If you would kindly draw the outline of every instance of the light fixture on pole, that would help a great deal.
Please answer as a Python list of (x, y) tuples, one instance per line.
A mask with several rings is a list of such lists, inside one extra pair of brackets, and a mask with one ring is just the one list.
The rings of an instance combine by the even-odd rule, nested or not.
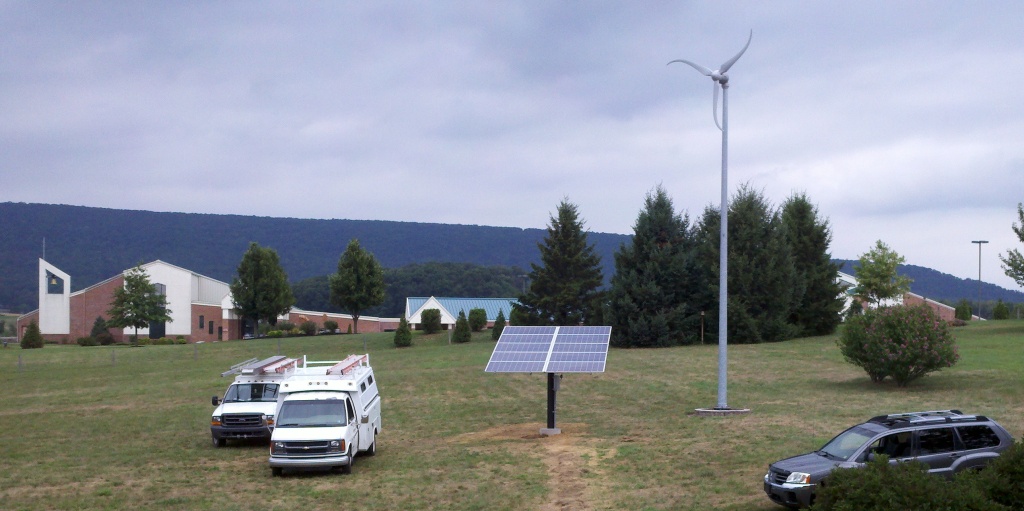
[[(686, 64), (713, 80), (713, 114), (716, 125), (722, 133), (721, 184), (720, 229), (720, 265), (719, 320), (718, 393), (717, 405), (712, 409), (725, 412), (731, 410), (727, 403), (727, 281), (727, 263), (728, 245), (727, 238), (728, 188), (727, 184), (728, 154), (728, 77), (727, 72), (745, 52), (752, 39), (752, 30), (746, 44), (740, 52), (713, 71), (705, 67), (683, 59), (672, 60), (669, 64), (677, 62)], [(717, 107), (719, 86), (722, 90), (722, 123), (718, 124)]]
[(986, 240), (976, 240), (971, 242), (978, 245), (979, 250), (978, 267), (978, 308), (977, 315), (979, 320), (982, 320), (981, 313), (982, 306), (981, 297), (981, 249), (982, 245), (989, 242)]

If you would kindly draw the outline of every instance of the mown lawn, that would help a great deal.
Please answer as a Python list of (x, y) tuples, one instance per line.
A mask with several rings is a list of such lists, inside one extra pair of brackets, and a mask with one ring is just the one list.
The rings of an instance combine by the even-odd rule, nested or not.
[[(729, 406), (753, 410), (748, 415), (721, 418), (697, 417), (692, 410), (717, 404), (717, 346), (702, 346), (655, 350), (611, 350), (605, 374), (564, 376), (559, 394), (558, 423), (563, 435), (540, 437), (546, 412), (545, 376), (483, 373), (494, 344), (485, 332), (466, 345), (448, 345), (446, 334), (426, 337), (416, 334), (413, 348), (394, 349), (391, 334), (297, 338), (135, 348), (48, 346), (41, 350), (0, 349), (4, 397), (0, 401), (0, 509), (199, 509), (218, 510), (372, 509), (537, 510), (690, 509), (777, 510), (762, 494), (761, 481), (768, 462), (817, 447), (840, 430), (867, 417), (890, 412), (954, 408), (995, 417), (1018, 438), (1024, 429), (1024, 320), (974, 324), (956, 330), (962, 359), (957, 366), (918, 380), (905, 389), (871, 383), (862, 371), (843, 362), (832, 337), (807, 338), (775, 344), (729, 346)], [(377, 457), (357, 459), (352, 476), (319, 472), (272, 479), (265, 444), (252, 443), (213, 448), (209, 435), (210, 396), (221, 394), (229, 381), (218, 374), (240, 360), (277, 354), (334, 360), (361, 351), (366, 341), (383, 398), (383, 422)]]

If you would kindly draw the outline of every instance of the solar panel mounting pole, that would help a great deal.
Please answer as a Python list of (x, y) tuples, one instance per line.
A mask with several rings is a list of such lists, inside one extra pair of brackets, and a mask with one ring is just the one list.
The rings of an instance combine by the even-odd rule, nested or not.
[(549, 436), (551, 435), (560, 434), (560, 429), (556, 427), (556, 397), (559, 385), (559, 379), (554, 372), (553, 373), (547, 373), (547, 428), (541, 430), (541, 434)]

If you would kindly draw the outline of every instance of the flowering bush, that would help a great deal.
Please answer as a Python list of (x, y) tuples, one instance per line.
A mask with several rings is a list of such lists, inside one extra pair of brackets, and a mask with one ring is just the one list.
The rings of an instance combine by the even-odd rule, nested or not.
[(895, 306), (868, 310), (862, 315), (850, 318), (837, 343), (845, 359), (865, 370), (873, 382), (880, 382), (890, 376), (899, 387), (904, 387), (911, 381), (931, 372), (954, 365), (959, 359), (958, 351), (947, 324), (928, 306)]

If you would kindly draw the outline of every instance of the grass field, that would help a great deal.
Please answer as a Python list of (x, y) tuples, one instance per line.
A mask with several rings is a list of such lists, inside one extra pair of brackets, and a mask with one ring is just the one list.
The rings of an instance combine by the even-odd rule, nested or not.
[[(47, 345), (43, 350), (0, 350), (4, 395), (0, 403), (0, 509), (136, 509), (279, 510), (346, 509), (558, 510), (677, 509), (775, 510), (760, 488), (768, 462), (815, 448), (845, 427), (874, 415), (891, 412), (954, 408), (995, 417), (1018, 439), (1024, 429), (1024, 320), (972, 324), (956, 330), (962, 361), (956, 366), (914, 382), (907, 388), (871, 384), (863, 371), (844, 363), (831, 337), (810, 338), (774, 344), (729, 346), (729, 406), (752, 409), (751, 414), (723, 418), (697, 417), (692, 410), (717, 404), (717, 346), (702, 346), (655, 350), (611, 350), (605, 374), (565, 376), (559, 393), (558, 424), (564, 434), (541, 438), (546, 409), (545, 376), (483, 373), (493, 345), (486, 332), (467, 345), (447, 345), (447, 335), (414, 336), (414, 348), (394, 349), (391, 334), (317, 337), (132, 348)], [(209, 434), (210, 396), (222, 394), (229, 381), (218, 374), (240, 360), (277, 354), (334, 360), (361, 351), (366, 340), (383, 398), (383, 425), (376, 458), (357, 458), (352, 475), (316, 472), (272, 479), (265, 442), (213, 448)]]

